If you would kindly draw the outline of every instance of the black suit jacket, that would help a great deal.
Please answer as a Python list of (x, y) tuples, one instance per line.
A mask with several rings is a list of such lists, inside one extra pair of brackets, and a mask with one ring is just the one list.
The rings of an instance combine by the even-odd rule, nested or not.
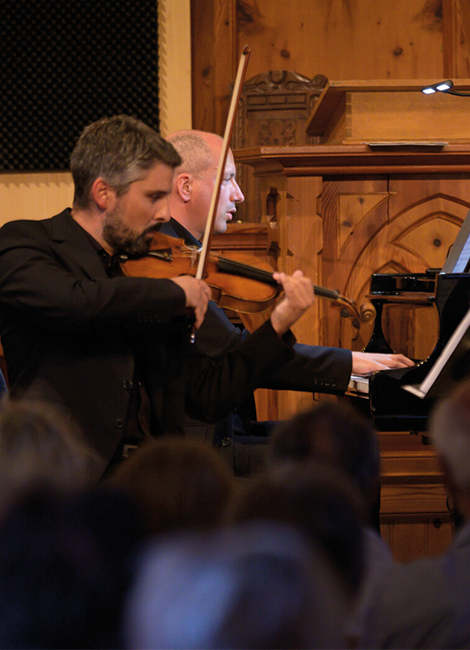
[[(270, 373), (274, 372), (293, 356), (291, 346), (281, 341), (269, 325), (246, 345), (242, 356), (228, 349), (216, 357), (194, 354), (191, 361), (192, 379), (186, 382), (186, 360), (190, 347), (184, 293), (172, 280), (122, 277), (108, 278), (98, 254), (87, 235), (76, 223), (68, 209), (51, 219), (39, 221), (15, 221), (7, 223), (0, 231), (0, 334), (5, 353), (12, 395), (25, 395), (58, 403), (67, 409), (82, 428), (83, 434), (98, 454), (97, 477), (102, 473), (120, 441), (128, 410), (136, 359), (151, 402), (153, 434), (184, 434), (185, 386), (192, 386), (185, 400), (195, 417), (206, 422), (221, 419)], [(259, 357), (258, 347), (270, 353), (268, 362)]]
[(127, 414), (136, 358), (130, 342), (133, 335), (140, 339), (144, 352), (141, 371), (145, 377), (152, 406), (152, 424), (156, 433), (183, 433), (182, 423), (184, 368), (189, 340), (180, 327), (185, 309), (185, 294), (176, 284), (168, 280), (120, 277), (109, 279), (97, 252), (86, 234), (71, 217), (70, 209), (50, 219), (41, 221), (15, 221), (7, 223), (0, 231), (0, 333), (4, 349), (12, 395), (26, 395), (55, 402), (67, 408), (81, 427), (85, 437), (98, 454), (97, 477), (101, 474), (119, 443)]
[[(214, 302), (210, 302), (208, 311), (201, 327), (197, 333), (195, 343), (190, 346), (188, 376), (186, 391), (186, 431), (208, 440), (214, 439), (216, 445), (223, 445), (227, 454), (232, 454), (232, 441), (234, 430), (234, 421), (231, 416), (225, 417), (224, 413), (229, 409), (234, 411), (251, 396), (255, 388), (265, 388), (339, 394), (344, 393), (349, 383), (352, 365), (352, 351), (338, 348), (298, 344), (290, 333), (283, 339), (293, 346), (293, 354), (282, 364), (270, 363), (273, 355), (281, 341), (272, 328), (269, 320), (260, 328), (252, 333), (238, 329)], [(220, 409), (217, 427), (210, 427), (196, 419), (200, 416), (194, 408), (199, 398), (194, 392), (201, 382), (200, 363), (201, 358), (216, 360), (223, 355), (231, 355), (234, 359), (245, 354), (257, 360), (259, 372), (253, 381), (247, 382), (244, 391), (236, 390), (226, 381), (227, 393), (220, 392), (217, 405)], [(199, 247), (200, 243), (180, 224), (173, 219), (167, 224), (161, 225), (160, 231), (168, 235), (184, 239), (188, 245)], [(217, 421), (217, 413), (211, 412), (204, 420), (212, 422)], [(237, 417), (237, 426), (241, 423)], [(248, 429), (247, 421), (244, 428)]]

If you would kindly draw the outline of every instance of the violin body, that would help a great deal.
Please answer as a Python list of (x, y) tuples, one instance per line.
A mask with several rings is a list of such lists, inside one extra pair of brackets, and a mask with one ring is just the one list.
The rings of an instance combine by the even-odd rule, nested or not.
[[(273, 269), (268, 262), (263, 262), (256, 256), (243, 253), (233, 253), (223, 257), (211, 251), (207, 261), (203, 279), (211, 288), (212, 298), (220, 307), (246, 314), (265, 312), (273, 306), (280, 292), (281, 287), (272, 278)], [(121, 267), (124, 274), (130, 277), (144, 277), (160, 279), (165, 278), (169, 279), (183, 275), (196, 275), (199, 256), (198, 250), (185, 244), (184, 240), (168, 236), (157, 232), (154, 236), (148, 254), (138, 258), (129, 258), (121, 262)], [(251, 276), (259, 274), (264, 279), (257, 279)]]

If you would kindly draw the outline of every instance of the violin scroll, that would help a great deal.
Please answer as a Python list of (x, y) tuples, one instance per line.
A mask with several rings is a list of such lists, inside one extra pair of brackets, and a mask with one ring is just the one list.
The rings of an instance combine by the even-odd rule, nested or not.
[(356, 305), (355, 301), (349, 299), (338, 293), (337, 297), (333, 299), (333, 307), (340, 309), (340, 316), (344, 318), (351, 318), (353, 327), (360, 329), (362, 323), (370, 323), (376, 318), (376, 311), (373, 305), (367, 302), (362, 304), (359, 308)]

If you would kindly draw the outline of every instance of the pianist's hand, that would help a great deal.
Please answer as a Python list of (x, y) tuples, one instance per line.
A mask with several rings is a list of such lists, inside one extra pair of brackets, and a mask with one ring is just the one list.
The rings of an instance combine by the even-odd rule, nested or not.
[(401, 354), (393, 354), (369, 353), (353, 351), (352, 354), (352, 374), (363, 375), (367, 375), (373, 372), (394, 368), (410, 367), (415, 365), (413, 361)]

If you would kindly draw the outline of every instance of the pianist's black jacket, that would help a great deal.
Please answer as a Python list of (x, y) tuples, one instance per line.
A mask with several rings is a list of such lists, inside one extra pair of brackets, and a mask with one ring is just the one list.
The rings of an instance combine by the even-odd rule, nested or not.
[[(246, 437), (245, 443), (250, 445), (261, 440), (263, 435), (262, 423), (257, 423), (254, 428), (244, 415), (235, 416), (237, 408), (241, 406), (240, 400), (233, 404), (234, 416), (228, 416), (215, 425), (208, 425), (191, 418), (191, 403), (194, 403), (194, 390), (200, 393), (201, 385), (206, 379), (200, 375), (200, 364), (198, 360), (202, 357), (217, 359), (218, 356), (230, 350), (243, 354), (243, 349), (251, 335), (247, 330), (241, 331), (229, 320), (224, 311), (211, 301), (203, 323), (197, 332), (196, 339), (190, 350), (187, 389), (187, 405), (186, 432), (209, 441), (222, 448), (233, 464), (237, 475), (237, 460), (234, 456), (234, 432), (239, 443)], [(352, 364), (352, 355), (350, 350), (320, 346), (313, 346), (294, 343), (295, 353), (287, 363), (268, 378), (258, 388), (341, 394), (346, 390), (350, 379)], [(160, 232), (167, 235), (184, 239), (187, 244), (198, 247), (202, 245), (180, 224), (172, 218), (170, 223), (161, 225)], [(266, 335), (270, 336), (273, 331), (268, 320), (262, 327), (266, 329)], [(246, 393), (246, 400), (252, 399), (252, 386)], [(296, 341), (289, 332), (286, 336), (288, 343)], [(261, 434), (260, 438), (248, 435), (252, 431)], [(223, 401), (225, 407), (230, 397), (228, 393)], [(226, 381), (227, 390), (231, 392), (230, 381)], [(213, 420), (213, 414), (207, 414), (207, 420)], [(266, 425), (264, 434), (270, 428)], [(245, 449), (243, 456), (248, 455)]]

